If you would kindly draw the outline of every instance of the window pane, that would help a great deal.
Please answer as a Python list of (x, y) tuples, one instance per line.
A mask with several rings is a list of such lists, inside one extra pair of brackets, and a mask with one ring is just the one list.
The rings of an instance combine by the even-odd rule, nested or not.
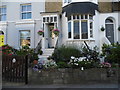
[(68, 25), (68, 38), (71, 38), (71, 22), (69, 22)]
[(106, 19), (105, 23), (113, 23), (113, 20), (109, 19)]
[(85, 16), (81, 15), (81, 19), (84, 19), (84, 17)]
[(6, 15), (1, 15), (1, 21), (6, 21)]
[(93, 16), (91, 15), (89, 15), (89, 19), (93, 19)]
[(21, 12), (22, 16), (21, 14), (22, 18), (23, 19), (31, 19), (32, 15), (31, 10), (31, 5), (24, 5), (20, 6), (22, 7), (22, 14)]
[(53, 22), (53, 17), (50, 17), (50, 22)]
[(23, 6), (22, 7), (22, 12), (27, 11), (27, 9), (25, 5)]
[(79, 15), (77, 15), (77, 19), (79, 19)]
[(43, 22), (45, 22), (45, 16), (43, 19)]
[(30, 19), (31, 17), (31, 12), (27, 13), (27, 19)]
[(73, 19), (76, 19), (76, 17), (77, 16), (73, 15)]
[(87, 21), (82, 21), (81, 23), (81, 27), (82, 39), (88, 39), (88, 28)]
[(27, 11), (31, 11), (31, 5), (27, 5)]
[(6, 14), (6, 8), (2, 8), (1, 11), (2, 14)]
[(47, 22), (49, 22), (49, 17), (47, 17)]
[(93, 24), (94, 23), (90, 22), (90, 29), (93, 29)]
[(68, 21), (71, 20), (71, 16), (69, 16), (68, 19)]
[(74, 21), (74, 39), (80, 39), (79, 30), (79, 21)]
[(85, 15), (85, 19), (88, 19), (88, 17), (89, 16)]
[(26, 45), (30, 46), (30, 31), (20, 31), (20, 46), (25, 46)]
[(58, 21), (57, 20), (57, 17), (54, 17), (54, 22)]
[(22, 19), (26, 19), (26, 13), (22, 13)]

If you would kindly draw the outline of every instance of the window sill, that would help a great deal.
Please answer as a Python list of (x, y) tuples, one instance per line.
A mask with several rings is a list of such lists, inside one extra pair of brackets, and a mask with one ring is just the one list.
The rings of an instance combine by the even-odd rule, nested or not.
[(95, 39), (69, 39), (66, 41), (95, 41)]

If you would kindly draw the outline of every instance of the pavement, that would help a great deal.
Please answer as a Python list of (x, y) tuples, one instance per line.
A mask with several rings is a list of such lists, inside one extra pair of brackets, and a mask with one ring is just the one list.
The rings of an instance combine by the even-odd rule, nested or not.
[(18, 84), (20, 85), (14, 85), (16, 86), (13, 85), (9, 86), (11, 85), (4, 86), (6, 85), (3, 85), (2, 90), (120, 90), (119, 86), (120, 86), (120, 84), (118, 85), (119, 84), (107, 84), (101, 83), (97, 84), (93, 83), (95, 84), (72, 84), (62, 85), (58, 84), (57, 86), (57, 84), (51, 85), (26, 85), (20, 84), (22, 85)]

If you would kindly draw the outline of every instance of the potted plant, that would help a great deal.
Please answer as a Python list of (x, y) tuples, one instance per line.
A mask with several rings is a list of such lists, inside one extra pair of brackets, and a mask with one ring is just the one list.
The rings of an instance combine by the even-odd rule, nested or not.
[(102, 25), (101, 30), (102, 31), (106, 30), (105, 29)]
[(43, 35), (44, 31), (43, 30), (39, 30), (38, 33), (39, 35)]
[(53, 34), (54, 32), (55, 36), (58, 36), (59, 34), (59, 30), (57, 29), (53, 29)]
[(33, 64), (38, 64), (38, 58), (39, 60), (38, 56), (38, 55), (39, 54), (35, 53), (33, 55)]

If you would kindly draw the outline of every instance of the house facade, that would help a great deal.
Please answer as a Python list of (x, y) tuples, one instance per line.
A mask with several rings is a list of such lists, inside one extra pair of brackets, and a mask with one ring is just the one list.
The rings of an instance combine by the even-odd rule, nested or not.
[[(1, 12), (0, 13), (0, 32), (1, 38), (0, 45), (7, 44), (11, 45), (15, 48), (19, 49), (21, 46), (28, 45), (32, 48), (39, 48), (40, 45), (45, 54), (47, 50), (47, 52), (52, 52), (56, 46), (65, 45), (70, 45), (80, 47), (84, 44), (84, 40), (88, 44), (91, 49), (95, 46), (101, 48), (104, 43), (109, 44), (115, 43), (118, 42), (120, 43), (120, 30), (119, 32), (118, 28), (120, 25), (120, 1), (114, 0), (110, 2), (98, 2), (98, 0), (64, 0), (53, 2), (49, 2), (49, 0), (45, 0), (44, 2), (28, 2), (30, 1), (26, 2), (2, 2), (1, 6), (0, 7)], [(59, 31), (59, 35), (60, 36), (56, 37), (52, 30), (54, 29), (58, 29)], [(44, 30), (44, 35), (40, 36), (37, 32), (40, 30)]]

